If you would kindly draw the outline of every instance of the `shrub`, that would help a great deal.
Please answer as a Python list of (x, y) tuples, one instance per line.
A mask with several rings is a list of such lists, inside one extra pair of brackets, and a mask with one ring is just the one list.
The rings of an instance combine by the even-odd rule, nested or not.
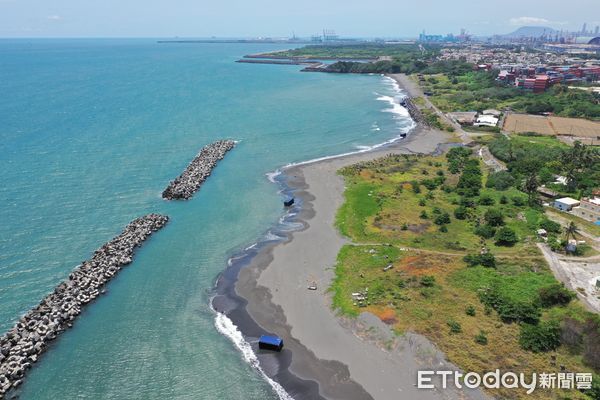
[(494, 282), (491, 286), (479, 292), (480, 301), (485, 305), (495, 309), (499, 316), (503, 321), (508, 323), (515, 322), (524, 322), (534, 324), (538, 322), (541, 315), (541, 311), (535, 302), (528, 300), (518, 300), (504, 292), (500, 287), (498, 282)]
[(472, 150), (468, 148), (464, 147), (454, 147), (447, 152), (446, 157), (448, 160), (448, 169), (452, 174), (456, 174), (462, 171), (467, 159), (472, 155)]
[(516, 232), (512, 229), (508, 227), (501, 227), (498, 231), (495, 236), (496, 241), (496, 245), (507, 246), (512, 246), (519, 241)]
[(459, 205), (469, 208), (472, 208), (476, 206), (475, 202), (472, 198), (466, 197), (461, 197)]
[(489, 208), (486, 212), (484, 216), (485, 221), (491, 226), (499, 226), (504, 225), (504, 217), (502, 213), (499, 209), (493, 208)]
[(441, 225), (439, 229), (440, 232), (444, 233), (448, 232), (448, 229), (446, 225)]
[(426, 200), (424, 199), (420, 199), (419, 202), (419, 206), (424, 207), (426, 204)]
[(491, 253), (485, 253), (483, 254), (470, 254), (466, 255), (463, 259), (467, 264), (468, 266), (473, 267), (479, 265), (490, 268), (495, 268), (496, 266), (495, 256)]
[(512, 196), (512, 201), (515, 206), (523, 206), (526, 204), (527, 200), (524, 198), (520, 196), (514, 196), (513, 198)]
[(479, 202), (480, 205), (488, 206), (493, 205), (495, 204), (495, 200), (490, 196), (486, 195), (480, 197)]
[(424, 210), (420, 213), (420, 218), (423, 219), (428, 219), (429, 217), (428, 213)]
[(495, 234), (496, 232), (495, 228), (487, 224), (482, 225), (478, 226), (473, 230), (475, 234), (486, 239), (492, 238)]
[(481, 345), (487, 345), (488, 343), (488, 339), (485, 331), (481, 330), (480, 331), (475, 337), (475, 342)]
[(435, 284), (435, 277), (433, 276), (423, 276), (420, 281), (420, 283), (422, 286), (429, 287), (433, 287)]
[(454, 215), (456, 219), (462, 220), (466, 219), (468, 215), (468, 211), (466, 207), (462, 206), (458, 206), (454, 211)]
[(547, 321), (534, 325), (525, 323), (521, 325), (521, 328), (519, 338), (519, 344), (523, 349), (537, 353), (550, 351), (554, 350), (560, 346), (560, 336), (561, 330), (559, 324), (555, 321)]
[(540, 228), (544, 229), (548, 232), (557, 233), (561, 233), (562, 229), (560, 224), (555, 222), (548, 219), (543, 219), (539, 224)]
[(566, 305), (574, 298), (574, 294), (564, 287), (564, 284), (557, 283), (550, 286), (540, 288), (538, 293), (540, 305), (544, 307), (551, 307), (555, 305)]
[(450, 223), (450, 216), (447, 212), (443, 212), (435, 217), (434, 222), (435, 224), (440, 225), (444, 225)]
[(438, 185), (437, 181), (428, 179), (426, 179), (421, 181), (421, 184), (425, 186), (427, 189), (431, 191), (436, 189)]
[(421, 191), (420, 187), (419, 182), (415, 181), (411, 181), (411, 184), (413, 192), (417, 194), (421, 192)]
[(462, 330), (461, 324), (452, 319), (451, 319), (447, 321), (447, 324), (450, 328), (450, 332), (454, 334), (460, 333)]
[(466, 307), (465, 311), (468, 316), (475, 316), (476, 314), (476, 310), (474, 306), (472, 305), (470, 305)]
[(500, 171), (498, 172), (494, 172), (489, 174), (488, 179), (486, 183), (486, 187), (491, 188), (495, 188), (496, 190), (503, 191), (508, 189), (515, 185), (515, 180), (513, 176), (507, 171)]
[(500, 204), (504, 204), (503, 205), (508, 203), (508, 198), (504, 195), (502, 195), (500, 199)]

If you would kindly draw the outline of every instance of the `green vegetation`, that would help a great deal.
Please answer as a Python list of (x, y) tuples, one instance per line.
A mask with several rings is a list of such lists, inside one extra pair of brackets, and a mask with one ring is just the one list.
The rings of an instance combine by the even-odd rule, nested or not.
[[(525, 185), (529, 181), (534, 193), (538, 185), (544, 185), (562, 194), (578, 197), (590, 194), (600, 181), (600, 149), (584, 145), (578, 142), (572, 147), (567, 146), (555, 139), (514, 135), (510, 139), (502, 135), (497, 135), (489, 142), (488, 147), (493, 155), (507, 164), (508, 172), (503, 172), (504, 180), (499, 186), (503, 186), (508, 183), (508, 173), (515, 183)], [(561, 175), (567, 177), (567, 185), (553, 184), (555, 175)], [(490, 186), (497, 187), (498, 176), (493, 176)]]
[[(337, 226), (355, 243), (343, 247), (338, 256), (335, 279), (331, 289), (334, 307), (341, 313), (355, 317), (362, 311), (372, 312), (398, 332), (413, 331), (428, 336), (460, 368), (478, 372), (488, 371), (492, 360), (495, 367), (525, 372), (551, 370), (555, 367), (547, 352), (551, 351), (557, 362), (573, 371), (600, 371), (600, 357), (596, 351), (600, 344), (600, 327), (597, 317), (585, 311), (570, 292), (557, 282), (537, 249), (535, 231), (543, 225), (550, 231), (558, 229), (547, 218), (537, 204), (528, 202), (519, 182), (512, 173), (495, 175), (489, 185), (490, 176), (468, 148), (453, 148), (444, 156), (436, 157), (391, 155), (378, 160), (357, 164), (340, 170), (346, 180), (345, 203), (337, 214)], [(536, 392), (530, 397), (539, 399), (586, 398), (581, 392)], [(500, 398), (525, 398), (524, 394), (501, 390), (491, 392)]]
[(282, 51), (278, 51), (270, 54), (280, 57), (295, 57), (317, 59), (370, 59), (380, 57), (400, 58), (405, 57), (412, 59), (416, 59), (423, 58), (427, 59), (439, 53), (439, 46), (428, 46), (426, 53), (422, 53), (418, 46), (413, 44), (382, 44), (373, 43), (369, 44), (322, 45), (310, 45), (299, 48)]
[(561, 330), (559, 324), (554, 321), (550, 321), (546, 322), (543, 322), (536, 325), (526, 324), (521, 325), (521, 330), (519, 340), (520, 344), (524, 349), (539, 353), (554, 350), (560, 345), (560, 338)]
[(433, 103), (444, 112), (474, 110), (479, 112), (491, 108), (501, 110), (508, 108), (516, 112), (535, 114), (551, 112), (558, 116), (594, 119), (600, 119), (600, 96), (593, 93), (575, 89), (570, 89), (562, 85), (556, 85), (544, 93), (532, 93), (513, 87), (503, 86), (495, 81), (497, 71), (488, 72), (471, 70), (458, 75), (442, 71), (444, 75), (436, 75), (435, 79), (429, 78), (421, 81), (424, 90), (433, 94), (430, 98)]

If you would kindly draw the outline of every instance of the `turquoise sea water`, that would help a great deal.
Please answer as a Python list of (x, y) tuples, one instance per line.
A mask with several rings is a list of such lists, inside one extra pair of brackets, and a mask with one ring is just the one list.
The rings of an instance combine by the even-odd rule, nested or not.
[[(276, 399), (273, 390), (242, 358), (230, 341), (216, 330), (208, 299), (215, 279), (232, 253), (258, 239), (282, 215), (281, 198), (265, 174), (286, 164), (349, 151), (390, 140), (411, 124), (409, 119), (389, 104), (396, 89), (382, 77), (299, 73), (300, 67), (239, 64), (233, 61), (245, 54), (277, 49), (285, 46), (246, 44), (159, 44), (152, 40), (0, 40), (0, 332), (4, 332), (94, 250), (120, 232), (131, 219), (151, 211), (168, 214), (172, 221), (138, 251), (134, 262), (108, 285), (108, 294), (87, 307), (71, 330), (61, 336), (30, 372), (20, 394), (22, 399)], [(164, 202), (159, 195), (168, 182), (181, 172), (202, 146), (220, 137), (240, 140), (191, 202)]]

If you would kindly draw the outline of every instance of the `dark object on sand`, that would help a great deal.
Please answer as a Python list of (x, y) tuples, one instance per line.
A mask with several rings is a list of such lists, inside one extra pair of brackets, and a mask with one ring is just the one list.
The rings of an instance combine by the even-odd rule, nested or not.
[(284, 205), (285, 207), (289, 207), (293, 205), (295, 201), (294, 198), (290, 198), (290, 199), (284, 201)]
[(259, 349), (268, 350), (281, 351), (283, 347), (283, 340), (277, 336), (263, 335), (259, 339)]

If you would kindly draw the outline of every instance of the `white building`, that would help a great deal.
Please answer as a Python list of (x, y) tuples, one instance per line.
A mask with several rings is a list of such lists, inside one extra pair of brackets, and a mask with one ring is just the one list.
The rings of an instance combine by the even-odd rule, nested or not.
[(480, 115), (474, 124), (476, 126), (483, 126), (496, 127), (499, 121), (499, 119), (492, 115)]
[(562, 211), (570, 211), (575, 207), (579, 206), (580, 205), (580, 201), (569, 197), (565, 197), (565, 198), (558, 199), (554, 201), (554, 207)]

